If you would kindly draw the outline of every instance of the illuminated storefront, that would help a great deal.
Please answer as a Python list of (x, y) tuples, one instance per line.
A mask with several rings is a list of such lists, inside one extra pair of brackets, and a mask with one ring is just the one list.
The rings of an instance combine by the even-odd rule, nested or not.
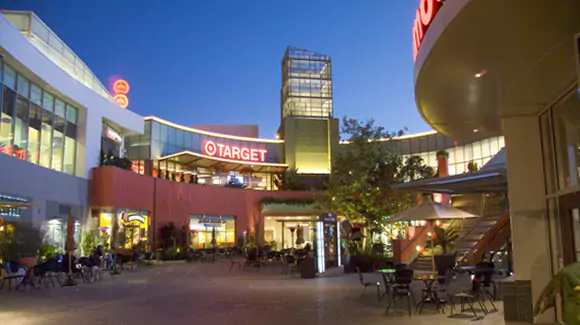
[[(142, 243), (151, 244), (147, 242), (149, 235), (149, 214), (145, 211), (141, 211), (126, 209), (120, 209), (114, 210), (108, 209), (104, 209), (98, 213), (99, 224), (98, 228), (100, 232), (101, 236), (107, 236), (109, 240), (109, 245), (113, 241), (111, 240), (116, 239), (116, 244), (118, 248), (123, 248), (130, 249)], [(115, 229), (115, 222), (117, 222), (117, 232), (116, 236), (112, 236)]]
[(192, 247), (199, 249), (217, 247), (233, 247), (236, 243), (236, 217), (232, 216), (193, 215), (190, 218), (189, 227), (191, 234), (191, 243)]

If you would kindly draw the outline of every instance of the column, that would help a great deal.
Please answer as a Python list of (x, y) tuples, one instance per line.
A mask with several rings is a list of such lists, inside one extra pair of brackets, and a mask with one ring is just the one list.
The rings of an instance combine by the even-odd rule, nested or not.
[[(538, 116), (528, 116), (524, 117), (510, 117), (502, 120), (505, 142), (506, 152), (511, 229), (514, 269), (516, 281), (530, 280), (532, 288), (532, 304), (536, 301), (545, 286), (551, 279), (550, 252), (544, 178), (539, 120)], [(547, 312), (536, 320), (537, 324), (550, 324), (554, 322), (554, 313)]]

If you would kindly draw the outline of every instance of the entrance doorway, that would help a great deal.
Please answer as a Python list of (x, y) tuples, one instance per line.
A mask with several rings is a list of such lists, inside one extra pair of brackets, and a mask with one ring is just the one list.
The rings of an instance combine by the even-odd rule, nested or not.
[(559, 211), (561, 231), (562, 251), (564, 266), (577, 262), (580, 262), (580, 192), (570, 194), (559, 197)]

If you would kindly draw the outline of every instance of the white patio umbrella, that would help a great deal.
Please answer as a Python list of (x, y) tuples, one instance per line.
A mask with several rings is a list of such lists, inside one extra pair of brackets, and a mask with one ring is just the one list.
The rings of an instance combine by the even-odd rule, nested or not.
[[(434, 230), (433, 224), (437, 221), (442, 220), (449, 220), (473, 218), (480, 217), (478, 216), (455, 208), (448, 204), (437, 203), (431, 200), (426, 200), (417, 206), (409, 209), (393, 216), (387, 222), (412, 221), (429, 221), (433, 230)], [(436, 270), (434, 253), (433, 236), (431, 236), (431, 246), (433, 251), (431, 255), (433, 275), (436, 276)]]

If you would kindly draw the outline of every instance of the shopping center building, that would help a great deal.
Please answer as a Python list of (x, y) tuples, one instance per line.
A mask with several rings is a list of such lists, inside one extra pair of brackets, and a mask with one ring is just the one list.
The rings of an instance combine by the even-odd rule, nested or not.
[[(531, 295), (534, 302), (551, 277), (565, 266), (580, 261), (580, 251), (579, 136), (580, 117), (579, 66), (580, 1), (574, 0), (547, 1), (537, 0), (474, 0), (470, 1), (456, 0), (438, 1), (417, 1), (419, 7), (413, 30), (415, 94), (417, 106), (424, 119), (436, 130), (447, 136), (457, 139), (474, 139), (501, 135), (505, 137), (513, 256), (516, 284), (525, 292), (531, 280)], [(534, 321), (538, 323), (553, 323), (563, 309), (557, 307), (555, 315), (549, 311)]]
[[(97, 229), (110, 234), (116, 221), (125, 233), (127, 246), (146, 239), (155, 247), (160, 247), (160, 229), (172, 222), (178, 227), (187, 226), (193, 233), (195, 247), (205, 247), (215, 235), (218, 245), (233, 245), (251, 233), (268, 242), (275, 242), (278, 248), (294, 246), (294, 230), (301, 227), (305, 241), (314, 244), (316, 222), (321, 219), (311, 202), (331, 172), (332, 157), (343, 147), (339, 140), (339, 123), (333, 114), (332, 68), (330, 56), (291, 47), (283, 55), (279, 130), (275, 139), (259, 138), (257, 125), (182, 125), (157, 117), (143, 117), (131, 111), (130, 98), (134, 92), (126, 81), (105, 87), (93, 74), (86, 64), (32, 12), (3, 11), (0, 15), (0, 84), (1, 88), (0, 157), (0, 204), (24, 203), (33, 205), (27, 209), (3, 208), (0, 213), (3, 220), (31, 222), (44, 229), (49, 243), (63, 246), (66, 218), (70, 212), (78, 221), (77, 238), (81, 236), (81, 230)], [(502, 135), (455, 140), (433, 131), (414, 135), (405, 135), (393, 140), (403, 156), (419, 155), (429, 166), (438, 167), (436, 152), (445, 149), (449, 155), (449, 175), (465, 173), (470, 162), (483, 166), (505, 145)], [(281, 175), (290, 175), (305, 185), (302, 191), (290, 191), (280, 187)], [(133, 164), (127, 170), (105, 163), (124, 156)]]

